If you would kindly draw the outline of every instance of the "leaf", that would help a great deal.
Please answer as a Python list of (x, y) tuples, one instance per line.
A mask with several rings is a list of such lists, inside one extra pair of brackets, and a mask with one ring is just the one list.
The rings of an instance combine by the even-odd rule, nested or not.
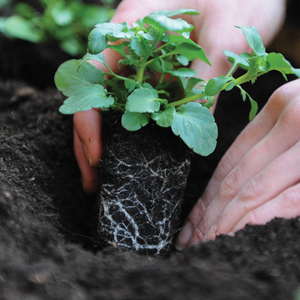
[(201, 47), (196, 44), (195, 45), (189, 42), (185, 42), (178, 45), (173, 51), (169, 52), (169, 54), (180, 54), (184, 56), (190, 61), (192, 61), (198, 58), (210, 65), (211, 65), (204, 51)]
[(170, 17), (171, 17), (182, 14), (193, 15), (199, 15), (199, 12), (197, 10), (191, 9), (179, 9), (177, 10), (163, 10), (152, 13), (155, 14), (164, 15)]
[(262, 71), (267, 72), (271, 71), (272, 70), (276, 70), (282, 72), (286, 74), (294, 74), (295, 72), (290, 63), (286, 60), (282, 54), (276, 53), (271, 53), (266, 56), (266, 61), (261, 68)]
[(205, 88), (205, 93), (209, 96), (213, 96), (217, 94), (223, 89), (224, 85), (228, 83), (228, 82), (233, 78), (224, 76), (218, 76), (220, 77), (213, 78), (209, 80)]
[(53, 5), (51, 10), (51, 14), (56, 24), (57, 24), (60, 26), (66, 26), (74, 22), (73, 18), (73, 14), (71, 9), (66, 6), (65, 6), (63, 2), (58, 2)]
[(136, 82), (132, 80), (128, 79), (130, 80), (125, 80), (124, 83), (125, 86), (128, 91), (128, 93), (131, 93), (136, 87)]
[(164, 73), (168, 72), (169, 74), (169, 71), (173, 71), (173, 64), (165, 60), (160, 57), (157, 57), (159, 58), (153, 60), (147, 67), (159, 73)]
[(178, 14), (197, 14), (198, 12), (194, 10), (186, 10), (182, 9), (184, 10), (168, 11), (164, 10), (162, 11), (154, 12), (144, 18), (144, 22), (147, 24), (155, 26), (158, 29), (163, 33), (163, 32), (170, 31), (176, 32), (178, 33), (189, 32), (194, 29), (194, 26), (181, 19), (173, 19), (169, 18), (172, 17)]
[(70, 96), (78, 90), (86, 86), (91, 86), (95, 84), (102, 84), (104, 80), (103, 72), (87, 62), (82, 63), (80, 60), (73, 59), (65, 62), (60, 66), (55, 74), (54, 80), (57, 87), (65, 96)]
[(105, 34), (103, 34), (96, 29), (98, 28), (94, 28), (90, 33), (88, 37), (88, 51), (93, 54), (101, 53), (108, 45), (108, 39)]
[(42, 31), (38, 30), (31, 20), (28, 20), (20, 16), (15, 15), (17, 16), (12, 16), (6, 19), (5, 23), (4, 24), (4, 33), (15, 38), (23, 39), (34, 43), (38, 43), (42, 41), (43, 40), (43, 36)]
[(173, 105), (168, 105), (166, 109), (164, 111), (160, 111), (151, 115), (151, 117), (157, 124), (158, 125), (162, 127), (170, 127), (173, 121), (176, 111)]
[(139, 88), (134, 90), (132, 94), (128, 97), (128, 100), (125, 106), (125, 109), (131, 112), (136, 112), (143, 113), (147, 112), (152, 113), (158, 111), (160, 107), (160, 102), (158, 96), (158, 95), (155, 89), (149, 86), (150, 87), (141, 87)]
[(84, 86), (79, 89), (63, 102), (65, 103), (60, 107), (59, 111), (64, 114), (73, 114), (79, 111), (82, 111), (92, 109), (93, 107), (98, 108), (107, 108), (111, 106), (114, 102), (114, 100), (112, 96), (107, 97), (106, 92), (102, 85), (96, 84), (92, 86)]
[(154, 26), (149, 25), (151, 26), (146, 27), (146, 33), (143, 34), (143, 36), (145, 39), (150, 41), (155, 40), (155, 39), (157, 35), (157, 31)]
[(148, 124), (150, 120), (150, 118), (149, 114), (144, 114), (135, 112), (131, 112), (126, 110), (123, 115), (121, 121), (122, 126), (129, 131), (134, 131), (138, 130), (142, 127)]
[(150, 53), (150, 43), (141, 37), (133, 37), (130, 44), (131, 47), (134, 51), (139, 57), (148, 57)]
[(243, 69), (246, 70), (248, 70), (249, 65), (248, 61), (236, 54), (228, 50), (224, 50), (223, 52), (225, 56), (227, 56), (229, 61), (233, 64), (234, 67), (238, 66)]
[(179, 63), (184, 66), (188, 66), (189, 65), (189, 61), (186, 57), (182, 55), (178, 55), (176, 58)]
[(175, 135), (180, 136), (183, 141), (196, 153), (201, 155), (206, 156), (213, 152), (216, 146), (216, 141), (218, 134), (217, 126), (215, 122), (214, 118), (210, 111), (206, 108), (201, 106), (201, 104), (193, 102), (181, 106), (178, 112), (176, 112), (171, 127)]
[(264, 55), (265, 53), (265, 48), (262, 41), (261, 37), (258, 32), (256, 28), (251, 26), (235, 26), (238, 28), (242, 29), (244, 35), (245, 35), (247, 42), (249, 45), (253, 50), (256, 55)]
[(127, 47), (129, 43), (128, 41), (124, 41), (123, 43), (116, 45), (109, 45), (106, 47), (114, 50), (115, 50), (121, 54), (122, 56), (126, 57), (126, 52), (124, 51), (124, 47)]
[(129, 39), (133, 37), (134, 33), (128, 29), (127, 25), (123, 24), (109, 23), (99, 23), (101, 24), (97, 24), (95, 28), (93, 29), (89, 35), (88, 40), (88, 49), (90, 53), (95, 54), (102, 52), (108, 45), (108, 40), (115, 41), (122, 38), (127, 39)]
[(188, 68), (179, 68), (179, 69), (172, 71), (167, 72), (174, 76), (185, 77), (192, 77), (196, 75), (197, 74), (196, 71), (193, 70)]
[(236, 83), (235, 79), (232, 79), (228, 86), (224, 89), (227, 91), (230, 91), (231, 90), (235, 87)]
[(202, 79), (193, 77), (189, 79), (186, 86), (185, 90), (186, 94), (190, 92), (195, 86), (196, 85), (200, 82), (205, 81)]
[(249, 116), (249, 120), (252, 121), (255, 117), (257, 113), (258, 109), (258, 105), (256, 101), (255, 101), (248, 95), (250, 102), (251, 106), (251, 110)]

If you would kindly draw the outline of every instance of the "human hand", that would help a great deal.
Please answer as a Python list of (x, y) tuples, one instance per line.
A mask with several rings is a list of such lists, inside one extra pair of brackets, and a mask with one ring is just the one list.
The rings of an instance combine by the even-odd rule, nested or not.
[(276, 217), (292, 218), (300, 215), (300, 130), (300, 81), (299, 79), (286, 84), (277, 90), (276, 90), (260, 113), (242, 132), (221, 160), (203, 195), (192, 210), (185, 225), (179, 235), (177, 241), (177, 249), (179, 250), (197, 243), (214, 239), (218, 234), (227, 234), (232, 235), (249, 223), (254, 224), (264, 224)]
[[(224, 5), (224, 0), (202, 0), (194, 1), (190, 0), (185, 2), (178, 0), (169, 1), (147, 0), (143, 1), (135, 0), (123, 0), (120, 4), (111, 22), (119, 23), (125, 21), (132, 23), (154, 11), (166, 9), (171, 10), (186, 8), (196, 9), (200, 12), (200, 16), (184, 16), (187, 22), (193, 24), (195, 28), (192, 32), (191, 38), (204, 49), (213, 67), (211, 67), (199, 60), (194, 61), (191, 66), (197, 73), (199, 77), (208, 80), (211, 78), (226, 74), (231, 66), (223, 54), (223, 50), (226, 49), (239, 54), (249, 50), (249, 49), (242, 32), (234, 28), (235, 25), (255, 26), (262, 37), (264, 44), (268, 43), (276, 33), (282, 23), (284, 14), (285, 0), (267, 0), (262, 2), (258, 0), (233, 0)], [(101, 135), (101, 116), (98, 110), (93, 109), (88, 111), (79, 112), (74, 115), (74, 148), (77, 161), (82, 174), (83, 187), (87, 193), (92, 193), (96, 191), (98, 180), (98, 167), (102, 152)], [(103, 53), (106, 61), (111, 69), (118, 74), (119, 70), (117, 64), (119, 57), (117, 52), (107, 48)], [(100, 63), (94, 62), (96, 66), (106, 71), (104, 67)], [(210, 108), (213, 112), (214, 107)]]

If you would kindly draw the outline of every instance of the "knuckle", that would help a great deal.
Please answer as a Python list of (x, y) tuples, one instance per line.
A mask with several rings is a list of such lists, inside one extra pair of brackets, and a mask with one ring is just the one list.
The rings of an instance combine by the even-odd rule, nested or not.
[(298, 79), (283, 85), (276, 90), (271, 96), (268, 102), (267, 108), (268, 106), (268, 108), (273, 110), (274, 108), (280, 110), (278, 111), (282, 111), (288, 104), (293, 98), (298, 97), (300, 89), (300, 80)]
[(219, 164), (215, 173), (215, 177), (218, 181), (222, 182), (230, 172), (230, 171), (234, 169), (234, 163), (236, 155), (236, 151), (235, 151), (234, 147), (232, 147), (228, 149), (228, 150), (221, 160)]
[(264, 186), (262, 183), (263, 181), (260, 174), (257, 175), (249, 180), (244, 186), (239, 193), (239, 201), (247, 202), (258, 198), (263, 195), (265, 191)]
[(238, 187), (239, 177), (238, 173), (239, 175), (238, 167), (237, 167), (231, 171), (226, 177), (221, 184), (220, 189), (218, 195), (220, 200), (223, 201), (227, 202), (234, 198), (236, 195), (239, 189)]
[(288, 209), (297, 209), (299, 212), (300, 208), (300, 191), (296, 187), (292, 187), (285, 191), (281, 194), (280, 208), (283, 212), (284, 211)]
[(300, 98), (294, 98), (289, 104), (283, 113), (281, 119), (287, 126), (296, 126), (296, 127), (300, 126), (300, 117), (299, 119), (300, 111)]

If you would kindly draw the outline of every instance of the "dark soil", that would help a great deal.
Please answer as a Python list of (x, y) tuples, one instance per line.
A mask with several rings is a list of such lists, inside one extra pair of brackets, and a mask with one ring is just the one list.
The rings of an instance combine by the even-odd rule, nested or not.
[[(114, 247), (103, 247), (97, 240), (97, 205), (95, 197), (85, 195), (81, 189), (80, 174), (73, 155), (72, 142), (72, 118), (57, 113), (64, 97), (53, 87), (53, 71), (58, 65), (44, 57), (42, 66), (38, 57), (28, 55), (34, 62), (26, 61), (26, 70), (20, 67), (24, 54), (21, 47), (19, 56), (7, 43), (5, 50), (1, 45), (1, 56), (6, 58), (6, 73), (2, 72), (5, 64), (0, 64), (0, 250), (0, 300), (36, 300), (61, 299), (66, 300), (119, 299), (204, 299), (208, 300), (233, 299), (293, 299), (300, 281), (300, 218), (290, 220), (276, 219), (263, 226), (247, 226), (233, 237), (219, 236), (216, 241), (200, 244), (182, 253), (174, 251), (169, 258), (150, 257)], [(215, 117), (220, 130), (216, 152), (207, 158), (196, 157), (193, 161), (186, 194), (186, 203), (182, 216), (182, 221), (203, 190), (219, 160), (234, 139), (247, 123), (249, 104), (242, 102), (238, 90), (221, 95)], [(249, 84), (248, 91), (258, 101), (261, 108), (272, 92), (284, 82), (280, 74), (272, 73), (268, 76), (260, 78), (255, 85), (255, 91)], [(38, 79), (44, 81), (36, 85)]]
[(105, 146), (100, 165), (100, 179), (101, 185), (99, 193), (99, 237), (101, 241), (134, 250), (142, 254), (169, 256), (173, 246), (173, 240), (180, 223), (181, 208), (184, 201), (184, 193), (191, 166), (192, 151), (187, 147), (181, 139), (173, 134), (170, 128), (158, 127), (154, 121), (150, 121), (148, 125), (135, 132), (127, 131), (121, 124), (121, 114), (108, 112), (103, 114), (102, 142)]

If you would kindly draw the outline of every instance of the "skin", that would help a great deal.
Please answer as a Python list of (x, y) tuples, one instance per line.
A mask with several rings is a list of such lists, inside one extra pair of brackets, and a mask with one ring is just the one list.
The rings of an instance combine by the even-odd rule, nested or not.
[[(285, 217), (294, 217), (300, 213), (300, 188), (299, 184), (300, 174), (297, 161), (300, 157), (299, 127), (300, 93), (300, 82), (298, 80), (287, 84), (275, 92), (259, 115), (243, 131), (222, 159), (203, 195), (195, 206), (177, 240), (177, 248), (181, 250), (198, 242), (213, 239), (219, 234), (232, 234), (237, 230), (242, 228), (248, 223), (263, 224), (276, 216)], [(223, 50), (227, 49), (239, 54), (250, 51), (242, 32), (234, 27), (234, 25), (256, 26), (266, 46), (271, 41), (281, 27), (284, 17), (286, 0), (193, 0), (183, 1), (177, 0), (167, 1), (145, 0), (122, 0), (111, 22), (117, 23), (126, 21), (132, 23), (154, 11), (166, 9), (171, 10), (183, 8), (192, 8), (201, 12), (200, 16), (183, 16), (186, 21), (193, 24), (195, 28), (190, 37), (203, 48), (213, 67), (207, 65), (199, 60), (190, 65), (197, 73), (199, 77), (207, 80), (220, 75), (225, 75), (231, 66), (223, 54)], [(93, 193), (97, 188), (98, 179), (97, 170), (102, 153), (101, 132), (101, 115), (99, 110), (93, 109), (89, 111), (79, 112), (74, 115), (74, 148), (78, 164), (82, 174), (83, 187), (87, 193)], [(109, 49), (104, 51), (105, 59), (114, 72), (120, 72), (117, 66), (119, 55), (114, 51)], [(94, 62), (96, 66), (104, 70), (103, 66)]]

